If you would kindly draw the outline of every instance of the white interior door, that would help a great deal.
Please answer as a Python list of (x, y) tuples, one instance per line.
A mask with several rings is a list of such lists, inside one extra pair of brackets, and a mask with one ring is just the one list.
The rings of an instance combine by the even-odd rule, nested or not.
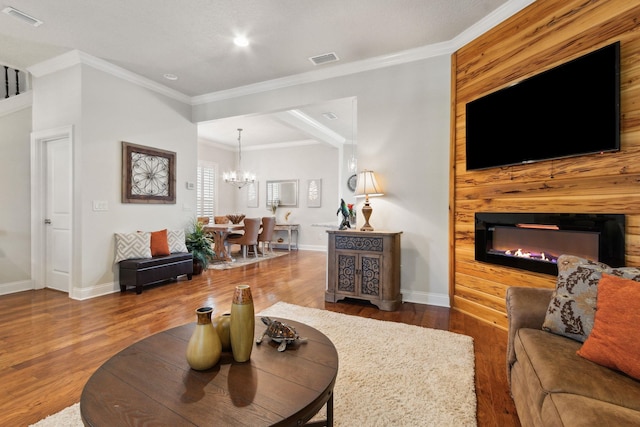
[(46, 159), (46, 184), (45, 247), (45, 287), (63, 291), (68, 293), (70, 288), (71, 248), (71, 222), (72, 202), (71, 193), (71, 170), (70, 141), (68, 137), (46, 141), (45, 155)]

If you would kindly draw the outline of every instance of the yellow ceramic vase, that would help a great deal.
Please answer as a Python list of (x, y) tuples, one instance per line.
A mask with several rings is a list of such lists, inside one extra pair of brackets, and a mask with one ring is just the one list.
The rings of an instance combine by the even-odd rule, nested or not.
[(213, 324), (215, 328), (222, 345), (222, 351), (225, 352), (231, 351), (230, 328), (230, 313), (225, 313), (218, 316), (213, 320)]
[(186, 355), (187, 361), (192, 369), (197, 370), (205, 370), (214, 366), (220, 359), (222, 349), (220, 340), (213, 326), (211, 319), (213, 307), (201, 307), (196, 310), (197, 320), (196, 326), (187, 346)]
[(238, 362), (244, 362), (249, 361), (254, 342), (255, 322), (254, 306), (249, 285), (239, 285), (236, 286), (232, 302), (230, 318), (230, 334), (231, 346), (234, 360)]

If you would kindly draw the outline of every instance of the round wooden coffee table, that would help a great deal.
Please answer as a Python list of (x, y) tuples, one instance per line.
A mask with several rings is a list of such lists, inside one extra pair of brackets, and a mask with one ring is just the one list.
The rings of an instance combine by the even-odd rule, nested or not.
[[(333, 343), (318, 330), (298, 322), (276, 318), (295, 327), (300, 336), (308, 338), (307, 342), (289, 345), (284, 352), (277, 352), (277, 344), (267, 338), (259, 345), (255, 344), (249, 362), (235, 363), (231, 354), (224, 352), (219, 363), (208, 371), (197, 371), (190, 369), (185, 356), (187, 343), (195, 327), (193, 323), (168, 330), (139, 341), (110, 358), (89, 379), (82, 392), (80, 407), (83, 423), (88, 426), (129, 426), (140, 425), (197, 426), (213, 425), (220, 426), (295, 426), (305, 424), (327, 403), (327, 420), (307, 425), (333, 425), (333, 390), (338, 370), (338, 355)], [(261, 335), (266, 326), (256, 317), (256, 337)]]

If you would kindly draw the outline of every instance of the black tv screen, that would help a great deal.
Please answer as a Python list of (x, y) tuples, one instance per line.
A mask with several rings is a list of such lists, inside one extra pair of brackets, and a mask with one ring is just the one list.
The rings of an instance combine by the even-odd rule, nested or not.
[(543, 160), (620, 150), (620, 43), (616, 42), (512, 85), (467, 103), (466, 108), (466, 170), (473, 170), (535, 162)]

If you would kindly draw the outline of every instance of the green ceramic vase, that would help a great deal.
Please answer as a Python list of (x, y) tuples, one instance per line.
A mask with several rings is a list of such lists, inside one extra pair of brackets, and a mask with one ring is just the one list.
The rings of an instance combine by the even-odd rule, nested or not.
[(232, 302), (230, 318), (230, 335), (233, 357), (236, 362), (244, 362), (249, 361), (254, 342), (255, 324), (255, 317), (254, 308), (251, 291), (249, 285), (239, 285), (236, 286)]
[(213, 326), (211, 319), (213, 307), (201, 307), (196, 310), (197, 322), (193, 333), (187, 345), (186, 355), (187, 361), (192, 369), (197, 370), (205, 370), (214, 366), (220, 359), (222, 348), (220, 340)]
[(222, 351), (225, 352), (231, 351), (230, 328), (230, 313), (225, 313), (218, 316), (213, 320), (214, 329), (215, 328), (222, 345)]

